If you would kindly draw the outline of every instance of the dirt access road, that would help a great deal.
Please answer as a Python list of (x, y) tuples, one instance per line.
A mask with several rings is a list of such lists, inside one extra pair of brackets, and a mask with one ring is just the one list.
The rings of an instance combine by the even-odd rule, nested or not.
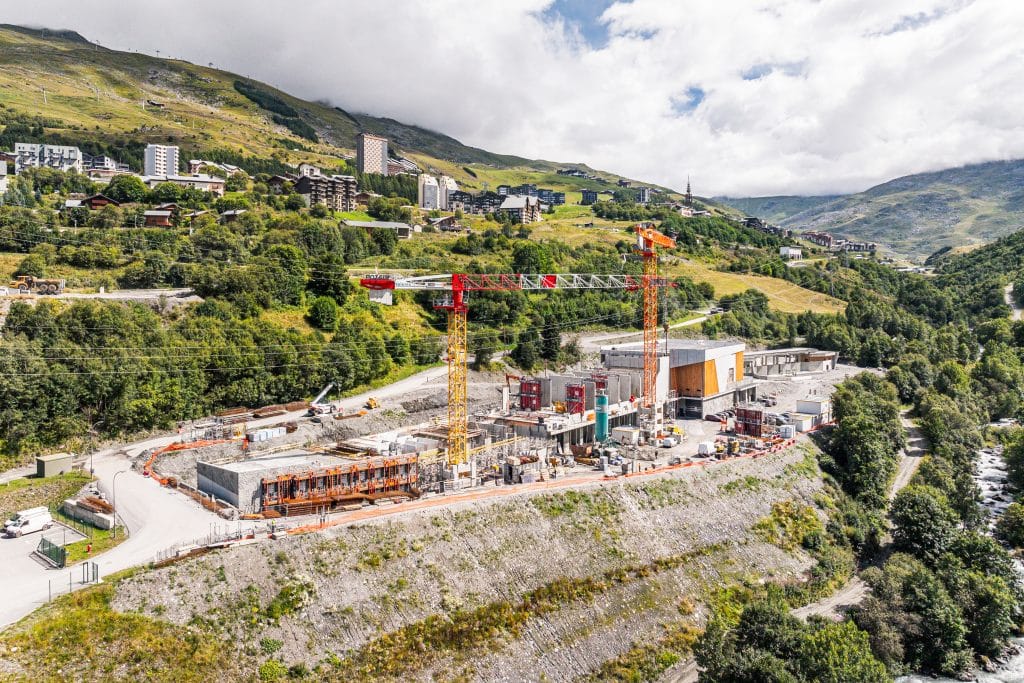
[(1011, 309), (1011, 319), (1014, 321), (1020, 321), (1024, 315), (1024, 308), (1020, 308), (1015, 301), (1013, 290), (1013, 284), (1011, 283), (1004, 288), (1004, 300)]
[[(792, 611), (794, 615), (805, 620), (811, 616), (823, 616), (828, 618), (837, 619), (847, 610), (861, 603), (868, 596), (869, 588), (858, 576), (854, 576), (842, 587), (828, 597)], [(917, 470), (926, 451), (928, 444), (919, 427), (912, 422), (904, 411), (901, 416), (902, 423), (907, 432), (907, 446), (901, 455), (897, 471), (890, 489), (889, 497), (891, 501), (898, 492), (908, 484)], [(678, 667), (670, 670), (660, 679), (665, 683), (697, 683), (699, 672), (695, 660), (689, 659)]]

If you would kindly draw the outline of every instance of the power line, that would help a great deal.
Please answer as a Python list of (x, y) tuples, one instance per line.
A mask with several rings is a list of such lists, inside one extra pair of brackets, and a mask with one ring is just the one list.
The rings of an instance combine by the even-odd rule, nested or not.
[[(300, 363), (287, 363), (271, 365), (259, 364), (229, 367), (185, 368), (138, 368), (131, 370), (102, 370), (31, 372), (0, 372), (0, 377), (67, 376), (102, 375), (134, 375), (159, 373), (180, 374), (195, 372), (224, 372), (244, 370), (264, 370), (294, 367), (309, 367), (309, 361)], [(154, 362), (206, 359), (217, 357), (229, 357), (250, 352), (255, 347), (246, 347), (235, 353), (213, 354), (198, 354), (191, 356), (158, 355), (150, 356), (119, 356), (107, 359), (101, 356), (39, 357), (30, 357), (26, 361), (77, 362), (111, 360), (123, 361), (130, 360), (146, 360)], [(595, 318), (530, 327), (519, 331), (539, 331), (547, 329), (558, 329), (614, 317), (616, 313)], [(334, 353), (343, 351), (347, 348), (326, 345), (314, 352), (308, 352), (311, 356), (315, 353), (329, 356)], [(504, 349), (504, 344), (491, 347), (480, 347), (476, 350), (493, 352)], [(351, 346), (347, 350), (368, 348), (374, 343)], [(284, 355), (290, 351), (262, 354), (273, 356)]]

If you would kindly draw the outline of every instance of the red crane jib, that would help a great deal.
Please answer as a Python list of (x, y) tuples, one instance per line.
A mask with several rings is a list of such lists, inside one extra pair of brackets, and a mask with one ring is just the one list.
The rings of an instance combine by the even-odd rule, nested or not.
[[(458, 274), (423, 276), (379, 275), (362, 278), (359, 283), (362, 287), (373, 290), (391, 290), (398, 289), (451, 291), (455, 292), (572, 289), (623, 289), (629, 291), (641, 290), (648, 283), (644, 276), (620, 274)], [(666, 278), (649, 278), (649, 285), (656, 287), (668, 287), (675, 285)]]

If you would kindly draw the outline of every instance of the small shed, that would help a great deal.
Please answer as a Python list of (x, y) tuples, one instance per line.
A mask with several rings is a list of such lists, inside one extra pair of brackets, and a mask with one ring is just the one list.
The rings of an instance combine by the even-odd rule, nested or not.
[(172, 217), (172, 211), (168, 210), (150, 210), (144, 212), (145, 224), (146, 227), (172, 227), (171, 219)]
[(220, 214), (220, 221), (223, 223), (230, 223), (236, 221), (239, 217), (248, 211), (244, 209), (235, 209), (231, 210), (226, 210)]
[(37, 478), (44, 478), (66, 473), (72, 471), (73, 457), (71, 453), (56, 453), (36, 457), (36, 474)]

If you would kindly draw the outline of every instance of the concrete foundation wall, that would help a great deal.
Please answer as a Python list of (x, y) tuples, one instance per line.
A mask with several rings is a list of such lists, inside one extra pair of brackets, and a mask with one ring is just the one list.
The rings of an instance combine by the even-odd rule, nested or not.
[(78, 505), (76, 500), (69, 499), (64, 501), (62, 508), (63, 512), (69, 516), (79, 521), (87, 523), (97, 528), (105, 530), (113, 529), (114, 525), (114, 518), (112, 514), (94, 512)]
[(216, 497), (240, 509), (246, 506), (239, 504), (240, 497), (239, 492), (239, 478), (238, 473), (211, 463), (197, 462), (197, 488), (202, 492)]

